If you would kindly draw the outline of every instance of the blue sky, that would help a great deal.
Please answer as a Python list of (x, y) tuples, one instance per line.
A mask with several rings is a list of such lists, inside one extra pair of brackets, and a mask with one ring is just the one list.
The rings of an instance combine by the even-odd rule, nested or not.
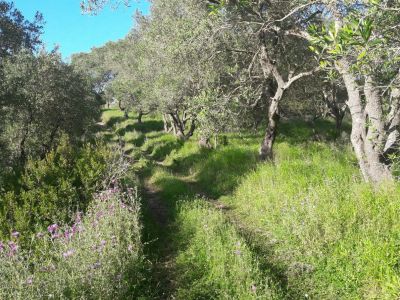
[(129, 7), (121, 5), (116, 9), (108, 7), (95, 16), (83, 15), (80, 9), (80, 0), (14, 0), (15, 5), (23, 14), (27, 18), (31, 20), (37, 10), (42, 13), (46, 22), (42, 39), (45, 43), (48, 49), (52, 49), (55, 44), (59, 44), (62, 55), (66, 59), (72, 54), (78, 52), (87, 52), (94, 46), (100, 46), (111, 40), (115, 41), (125, 36), (133, 25), (133, 16), (136, 10), (140, 10), (145, 14), (149, 14), (149, 4), (146, 0), (142, 0), (138, 3), (133, 1)]

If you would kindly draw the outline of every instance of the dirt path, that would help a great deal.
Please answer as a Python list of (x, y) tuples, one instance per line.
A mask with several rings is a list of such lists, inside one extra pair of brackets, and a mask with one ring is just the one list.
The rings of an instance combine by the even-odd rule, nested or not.
[(169, 222), (168, 217), (168, 210), (165, 204), (162, 200), (156, 187), (147, 182), (144, 183), (143, 197), (147, 206), (149, 212), (155, 224), (161, 229), (165, 230)]
[(145, 208), (149, 224), (144, 228), (145, 232), (147, 229), (148, 249), (147, 254), (152, 264), (152, 277), (153, 279), (152, 290), (153, 299), (169, 300), (174, 299), (173, 295), (176, 287), (175, 280), (175, 252), (169, 234), (172, 225), (167, 206), (161, 197), (160, 192), (157, 188), (146, 180), (143, 181), (142, 201)]

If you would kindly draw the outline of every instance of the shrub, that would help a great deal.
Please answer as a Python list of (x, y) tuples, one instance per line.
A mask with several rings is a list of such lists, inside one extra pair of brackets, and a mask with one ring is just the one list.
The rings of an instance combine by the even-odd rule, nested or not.
[(20, 250), (17, 235), (8, 243), (0, 242), (0, 276), (1, 280), (0, 299), (60, 299), (64, 298), (73, 299), (117, 299), (138, 298), (143, 278), (141, 274), (144, 264), (142, 257), (142, 245), (140, 240), (139, 207), (137, 198), (133, 190), (123, 193), (115, 188), (98, 194), (83, 218), (81, 214), (75, 215), (74, 223), (70, 226), (60, 226), (53, 224), (48, 227), (45, 233), (38, 233), (33, 240), (34, 250)]
[(22, 232), (25, 240), (29, 239), (28, 233), (33, 233), (46, 227), (52, 223), (61, 223), (70, 221), (69, 217), (76, 211), (86, 211), (94, 193), (109, 185), (109, 181), (118, 179), (123, 175), (120, 169), (124, 171), (125, 167), (118, 152), (100, 143), (94, 144), (87, 144), (80, 148), (73, 147), (65, 139), (59, 147), (51, 152), (42, 160), (29, 160), (21, 174), (15, 174), (7, 179), (8, 185), (5, 190), (0, 196), (0, 237), (8, 236), (14, 230)]

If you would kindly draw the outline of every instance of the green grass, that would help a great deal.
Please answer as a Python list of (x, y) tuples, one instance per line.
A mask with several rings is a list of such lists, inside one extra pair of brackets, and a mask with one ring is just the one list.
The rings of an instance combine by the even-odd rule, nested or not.
[[(169, 293), (180, 299), (268, 299), (273, 298), (304, 299), (394, 299), (400, 296), (399, 238), (400, 186), (395, 184), (373, 189), (370, 185), (362, 183), (358, 167), (350, 146), (342, 139), (335, 141), (335, 128), (330, 122), (318, 121), (313, 125), (298, 121), (288, 121), (281, 124), (275, 150), (275, 163), (260, 163), (257, 159), (257, 151), (263, 132), (250, 132), (226, 134), (228, 143), (211, 150), (198, 149), (195, 137), (184, 143), (169, 135), (163, 134), (155, 121), (139, 125), (129, 124), (134, 130), (124, 132), (126, 141), (140, 140), (133, 146), (143, 155), (137, 166), (157, 189), (169, 212), (170, 222), (167, 232), (161, 230), (156, 234), (165, 235), (162, 240), (172, 242), (175, 286)], [(201, 197), (217, 199), (230, 208), (224, 212), (218, 211)], [(235, 245), (240, 245), (240, 256), (233, 253)]]
[[(193, 140), (171, 151), (164, 161), (167, 170), (154, 172), (154, 182), (161, 188), (163, 197), (173, 200), (174, 206), (180, 195), (192, 195), (198, 192), (212, 198), (219, 198), (233, 209), (228, 213), (230, 219), (240, 224), (240, 232), (247, 240), (249, 246), (256, 255), (262, 257), (261, 264), (269, 269), (281, 282), (281, 287), (289, 298), (297, 299), (307, 297), (316, 299), (383, 298), (392, 299), (399, 296), (398, 233), (400, 222), (395, 219), (399, 212), (400, 189), (397, 185), (376, 190), (361, 182), (357, 164), (349, 146), (334, 143), (334, 129), (329, 123), (321, 122), (314, 130), (302, 122), (283, 123), (276, 147), (275, 164), (258, 164), (256, 156), (261, 134), (228, 134), (228, 145), (212, 150), (200, 150)], [(206, 250), (206, 241), (195, 246), (189, 243), (199, 253)], [(163, 143), (163, 138), (152, 139), (152, 144)], [(209, 282), (218, 281), (218, 276), (210, 275)], [(324, 142), (312, 141), (316, 134), (320, 135), (318, 139)], [(188, 264), (194, 258), (183, 260)], [(206, 263), (198, 261), (199, 267)], [(329, 134), (321, 136), (324, 131)]]
[(257, 260), (242, 238), (237, 233), (234, 227), (227, 222), (222, 212), (217, 211), (209, 205), (202, 199), (192, 201), (185, 201), (178, 204), (178, 213), (175, 226), (179, 229), (174, 237), (174, 242), (181, 249), (176, 259), (177, 284), (176, 299), (279, 299), (282, 295), (269, 279), (268, 275), (261, 272)]

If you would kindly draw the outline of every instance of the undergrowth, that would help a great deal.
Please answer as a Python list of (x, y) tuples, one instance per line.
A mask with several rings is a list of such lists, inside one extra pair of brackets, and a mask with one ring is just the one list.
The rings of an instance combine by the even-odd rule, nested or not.
[(19, 248), (18, 241), (20, 237), (16, 236), (6, 244), (0, 242), (0, 276), (1, 280), (0, 299), (136, 299), (141, 295), (143, 288), (145, 264), (142, 254), (142, 245), (140, 239), (139, 204), (134, 193), (123, 193), (115, 188), (101, 193), (96, 198), (85, 215), (78, 214), (72, 226), (63, 226), (56, 224), (49, 226), (46, 232), (39, 232), (32, 241), (35, 245), (32, 250)]

